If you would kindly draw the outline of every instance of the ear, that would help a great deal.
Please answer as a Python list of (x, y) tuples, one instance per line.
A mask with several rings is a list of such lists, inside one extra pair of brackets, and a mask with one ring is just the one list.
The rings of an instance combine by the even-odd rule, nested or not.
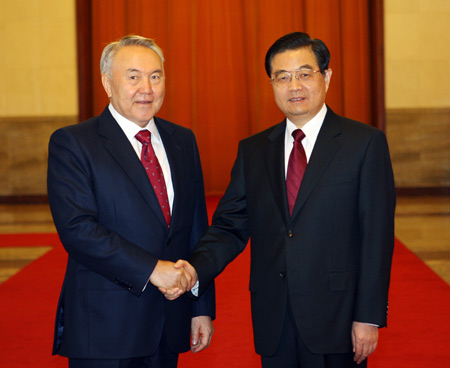
[(111, 86), (110, 79), (106, 73), (104, 74), (102, 74), (102, 83), (106, 93), (109, 99), (110, 98), (111, 98), (112, 93), (111, 92)]
[(330, 68), (326, 70), (325, 71), (325, 76), (324, 76), (326, 87), (326, 91), (328, 90), (332, 74), (332, 69)]

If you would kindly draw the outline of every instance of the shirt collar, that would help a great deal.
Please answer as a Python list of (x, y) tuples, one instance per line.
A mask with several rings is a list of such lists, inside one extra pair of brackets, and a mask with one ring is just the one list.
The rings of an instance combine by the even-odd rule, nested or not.
[(151, 132), (152, 136), (152, 141), (155, 139), (159, 141), (161, 140), (159, 133), (153, 118), (149, 121), (145, 127), (141, 127), (135, 123), (127, 119), (120, 114), (116, 110), (110, 102), (109, 109), (112, 115), (119, 125), (129, 140), (133, 139), (139, 131), (147, 129)]
[[(308, 140), (314, 145), (326, 115), (327, 111), (326, 103), (324, 104), (320, 111), (309, 121), (302, 127), (302, 130)], [(286, 129), (288, 137), (292, 137), (292, 132), (298, 128), (286, 117)]]

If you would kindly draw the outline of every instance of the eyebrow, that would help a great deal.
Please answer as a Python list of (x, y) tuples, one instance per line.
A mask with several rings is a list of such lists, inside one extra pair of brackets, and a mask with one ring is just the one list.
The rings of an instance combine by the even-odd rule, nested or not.
[[(126, 70), (128, 71), (127, 72), (131, 73), (135, 72), (142, 73), (142, 71), (138, 69), (134, 68), (130, 68)], [(153, 71), (149, 74), (159, 73), (162, 73), (162, 69), (158, 69)]]
[[(295, 69), (291, 70), (291, 71), (295, 71), (303, 69), (315, 70), (314, 69), (311, 65), (307, 64), (305, 64)], [(285, 72), (291, 72), (287, 70), (282, 69), (274, 72), (275, 75)]]

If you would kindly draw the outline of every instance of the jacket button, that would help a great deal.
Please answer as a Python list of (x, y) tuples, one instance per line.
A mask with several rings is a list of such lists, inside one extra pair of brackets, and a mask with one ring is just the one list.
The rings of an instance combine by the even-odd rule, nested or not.
[(293, 236), (293, 234), (291, 230), (289, 230), (287, 234), (288, 238), (292, 238)]
[(281, 273), (280, 271), (280, 276), (281, 278), (285, 278), (286, 276), (286, 272), (282, 271)]
[(168, 239), (166, 243), (167, 246), (170, 246), (171, 244), (171, 239)]

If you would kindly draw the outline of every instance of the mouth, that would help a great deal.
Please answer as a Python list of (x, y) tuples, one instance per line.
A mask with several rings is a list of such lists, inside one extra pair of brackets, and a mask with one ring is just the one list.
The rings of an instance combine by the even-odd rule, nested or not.
[(301, 102), (306, 99), (302, 97), (294, 97), (292, 98), (287, 101), (294, 103), (299, 102)]
[(153, 102), (149, 100), (142, 100), (140, 101), (139, 101), (134, 102), (141, 105), (145, 105), (150, 104)]

